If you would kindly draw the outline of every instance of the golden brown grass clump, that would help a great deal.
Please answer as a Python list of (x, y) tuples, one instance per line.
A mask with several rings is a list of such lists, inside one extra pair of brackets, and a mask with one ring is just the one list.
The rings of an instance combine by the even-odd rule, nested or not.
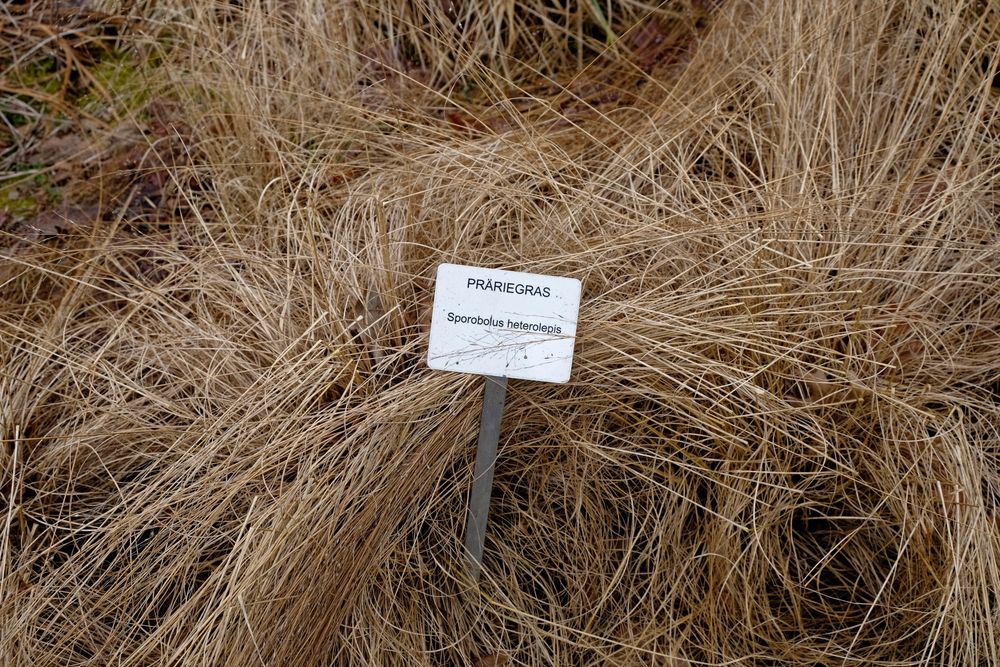
[[(60, 235), (16, 241), (0, 265), (0, 662), (13, 665), (1000, 665), (1000, 114), (994, 72), (1000, 64), (1000, 12), (987, 2), (581, 2), (479, 0), (188, 2), (165, 0), (134, 11), (159, 30), (162, 82), (184, 109), (186, 159), (166, 165), (181, 202), (159, 226), (138, 228), (121, 214)], [(480, 378), (430, 371), (424, 363), (434, 267), (444, 261), (578, 277), (585, 284), (573, 378), (567, 386), (511, 382), (481, 582), (465, 577), (460, 545), (482, 389)]]

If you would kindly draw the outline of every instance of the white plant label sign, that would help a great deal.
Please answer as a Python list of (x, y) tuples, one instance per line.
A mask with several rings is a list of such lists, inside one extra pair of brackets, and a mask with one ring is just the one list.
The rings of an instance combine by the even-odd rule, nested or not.
[(433, 369), (559, 383), (568, 381), (571, 371), (582, 283), (576, 279), (441, 263), (437, 271), (428, 356), (428, 366)]

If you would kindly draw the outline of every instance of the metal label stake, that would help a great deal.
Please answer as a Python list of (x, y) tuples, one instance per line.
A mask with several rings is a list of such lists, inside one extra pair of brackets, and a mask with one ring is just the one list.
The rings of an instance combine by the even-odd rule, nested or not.
[(481, 417), (474, 476), (469, 502), (469, 509), (466, 529), (465, 544), (473, 579), (478, 581), (482, 567), (482, 560), (492, 487), (507, 384), (507, 377), (485, 376), (485, 393)]
[(570, 379), (582, 287), (579, 279), (444, 263), (437, 267), (427, 358), (428, 367), (436, 370), (469, 373), (486, 376), (474, 478), (470, 495), (465, 540), (465, 548), (473, 578), (477, 581), (480, 575), (501, 422), (508, 378), (565, 384)]

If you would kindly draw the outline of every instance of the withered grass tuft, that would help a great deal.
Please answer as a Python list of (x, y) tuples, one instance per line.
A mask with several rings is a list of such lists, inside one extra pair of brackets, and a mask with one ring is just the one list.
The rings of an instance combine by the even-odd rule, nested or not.
[[(156, 71), (184, 123), (144, 139), (173, 197), (152, 226), (138, 227), (120, 207), (72, 230), (17, 241), (0, 263), (0, 663), (30, 665), (837, 665), (1000, 665), (1000, 114), (993, 73), (1000, 60), (1000, 13), (987, 2), (579, 2), (474, 0), (189, 2), (161, 0), (131, 8), (151, 28), (133, 39), (162, 55)], [(573, 380), (565, 386), (511, 382), (481, 583), (465, 578), (460, 545), (483, 382), (428, 370), (424, 363), (435, 266), (444, 261), (572, 276), (585, 283)]]

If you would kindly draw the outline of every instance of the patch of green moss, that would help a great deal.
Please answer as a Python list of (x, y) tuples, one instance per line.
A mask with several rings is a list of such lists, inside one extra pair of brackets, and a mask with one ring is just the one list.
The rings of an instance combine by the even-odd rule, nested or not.
[[(57, 60), (53, 57), (42, 57), (10, 70), (9, 77), (12, 84), (23, 91), (14, 95), (13, 98), (23, 103), (42, 116), (53, 116), (50, 105), (44, 101), (45, 96), (56, 96), (62, 88), (63, 80)], [(35, 119), (34, 114), (11, 112), (7, 112), (4, 117), (11, 126), (18, 127), (28, 124)]]
[(45, 167), (39, 164), (17, 164), (13, 166), (13, 175), (0, 180), (0, 211), (21, 217), (30, 216), (37, 212), (40, 205), (50, 205), (61, 200), (61, 194), (58, 188), (50, 182), (50, 176), (46, 173), (39, 170)]
[(123, 51), (111, 51), (88, 70), (91, 77), (98, 82), (112, 100), (112, 105), (109, 109), (108, 100), (96, 86), (91, 86), (89, 90), (78, 99), (78, 106), (94, 114), (103, 116), (128, 113), (145, 105), (150, 96), (147, 79), (131, 54)]
[(34, 196), (26, 196), (22, 189), (15, 186), (4, 187), (0, 185), (0, 210), (18, 217), (24, 217), (32, 215), (36, 212), (38, 203)]
[(54, 57), (44, 57), (31, 62), (17, 72), (14, 80), (22, 87), (27, 89), (43, 91), (49, 94), (55, 94), (60, 90), (62, 83), (61, 75), (58, 70), (58, 65)]

